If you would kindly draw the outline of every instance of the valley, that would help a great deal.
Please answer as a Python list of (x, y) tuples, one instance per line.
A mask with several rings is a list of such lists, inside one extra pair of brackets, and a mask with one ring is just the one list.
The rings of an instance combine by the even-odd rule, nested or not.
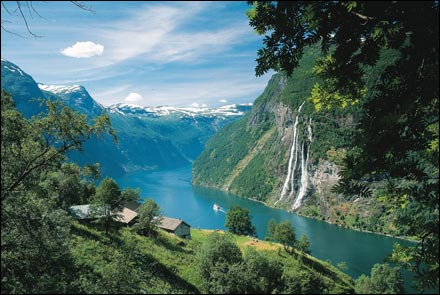
[(439, 294), (439, 2), (367, 1), (212, 1), (2, 1), (1, 116), (1, 294), (395, 294), (416, 293)]

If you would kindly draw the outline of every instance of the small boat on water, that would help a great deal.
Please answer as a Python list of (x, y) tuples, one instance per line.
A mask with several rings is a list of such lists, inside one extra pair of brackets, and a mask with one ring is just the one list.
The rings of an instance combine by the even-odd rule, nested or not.
[(222, 208), (217, 204), (214, 204), (213, 206), (213, 210), (218, 211)]

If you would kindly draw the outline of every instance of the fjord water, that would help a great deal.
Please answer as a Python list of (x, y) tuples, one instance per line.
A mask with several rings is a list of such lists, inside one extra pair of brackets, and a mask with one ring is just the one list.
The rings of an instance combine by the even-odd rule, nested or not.
[[(323, 260), (329, 260), (335, 265), (340, 262), (345, 262), (349, 268), (345, 272), (355, 278), (362, 274), (370, 274), (371, 267), (376, 263), (383, 263), (384, 258), (391, 253), (394, 243), (398, 242), (408, 246), (410, 242), (375, 234), (356, 231), (342, 228), (338, 226), (292, 214), (285, 211), (268, 207), (261, 203), (238, 197), (213, 189), (191, 186), (191, 165), (183, 168), (148, 172), (142, 171), (128, 173), (116, 181), (123, 187), (140, 188), (142, 198), (152, 198), (161, 208), (164, 215), (185, 220), (194, 228), (215, 229), (225, 229), (225, 213), (213, 210), (214, 202), (226, 210), (235, 204), (249, 209), (253, 223), (257, 229), (257, 235), (261, 240), (265, 237), (269, 220), (273, 219), (277, 222), (289, 220), (296, 230), (297, 239), (304, 234), (310, 239), (312, 255)], [(407, 289), (409, 286), (409, 278), (406, 273), (405, 278)]]

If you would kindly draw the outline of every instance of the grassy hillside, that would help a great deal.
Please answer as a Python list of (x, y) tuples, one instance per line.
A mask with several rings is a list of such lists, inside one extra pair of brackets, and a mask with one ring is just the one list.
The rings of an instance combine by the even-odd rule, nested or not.
[[(91, 226), (74, 223), (73, 228), (73, 238), (71, 244), (75, 267), (80, 275), (79, 288), (86, 292), (125, 293), (205, 293), (198, 270), (198, 256), (199, 250), (210, 238), (211, 230), (191, 230), (192, 240), (183, 240), (161, 230), (156, 238), (148, 238), (134, 233), (128, 228), (123, 228), (117, 233), (107, 235)], [(277, 244), (234, 235), (233, 240), (239, 246), (243, 253), (249, 248), (254, 248), (265, 256), (281, 263), (284, 274), (293, 270), (303, 273), (305, 277), (310, 276), (317, 277), (330, 293), (338, 292), (353, 293), (353, 283), (350, 277), (342, 273), (330, 264), (298, 251), (293, 256), (283, 251), (281, 245)]]

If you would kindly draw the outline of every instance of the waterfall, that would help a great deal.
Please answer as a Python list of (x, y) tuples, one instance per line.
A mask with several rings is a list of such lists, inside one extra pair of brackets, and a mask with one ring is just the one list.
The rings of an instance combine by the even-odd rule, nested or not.
[[(305, 100), (300, 106), (298, 109), (298, 112), (295, 118), (294, 126), (293, 131), (293, 138), (292, 145), (290, 151), (290, 155), (288, 165), (288, 171), (282, 190), (280, 197), (274, 204), (275, 205), (284, 198), (289, 187), (289, 180), (291, 179), (292, 171), (293, 170), (295, 169), (296, 163), (298, 144), (297, 140), (298, 140), (297, 128), (299, 115), (303, 106), (305, 102)], [(291, 191), (293, 191), (293, 178), (292, 176), (291, 187)], [(295, 158), (295, 165), (292, 167), (293, 158)]]
[(292, 168), (291, 185), (291, 191), (289, 196), (291, 196), (293, 194), (294, 190), (294, 186), (295, 172), (297, 164), (297, 162), (298, 156), (297, 158), (298, 150), (298, 140), (299, 132), (296, 133), (295, 144), (295, 153), (294, 158), (295, 160)]
[(301, 179), (299, 191), (297, 198), (296, 198), (294, 203), (292, 206), (292, 210), (298, 209), (301, 204), (303, 198), (307, 190), (308, 182), (308, 174), (307, 165), (308, 167), (310, 145), (312, 141), (312, 136), (311, 119), (309, 120), (308, 129), (308, 137), (309, 143), (307, 147), (306, 158), (305, 160), (304, 157), (305, 145), (304, 141), (302, 146), (301, 163)]
[(312, 130), (311, 123), (312, 125), (312, 120), (310, 117), (308, 127), (308, 138), (311, 144), (312, 140), (313, 142), (312, 138), (313, 140), (312, 135)]

